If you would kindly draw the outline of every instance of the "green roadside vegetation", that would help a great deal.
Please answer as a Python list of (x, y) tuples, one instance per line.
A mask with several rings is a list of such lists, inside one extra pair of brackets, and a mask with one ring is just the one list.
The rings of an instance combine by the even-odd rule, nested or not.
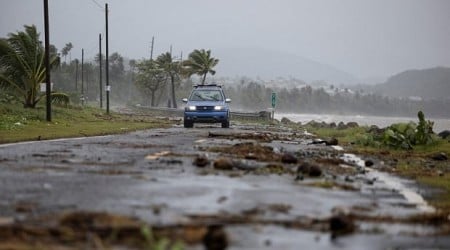
[[(389, 127), (382, 133), (377, 135), (371, 128), (366, 126), (341, 128), (337, 128), (297, 125), (292, 122), (290, 126), (300, 129), (305, 129), (309, 132), (317, 135), (321, 138), (334, 138), (338, 139), (340, 145), (344, 146), (348, 152), (369, 157), (376, 157), (388, 164), (382, 169), (407, 178), (416, 180), (419, 184), (433, 188), (431, 194), (425, 194), (425, 198), (432, 205), (446, 213), (450, 213), (450, 164), (449, 160), (434, 160), (433, 156), (443, 154), (450, 157), (450, 139), (442, 139), (433, 134), (426, 138), (431, 140), (419, 145), (410, 145), (412, 148), (405, 148), (400, 144), (391, 144), (392, 141), (391, 132), (386, 132), (389, 128), (399, 126), (395, 125)], [(401, 126), (408, 127), (405, 124)], [(406, 138), (401, 136), (402, 140)]]
[(24, 108), (19, 105), (0, 103), (0, 143), (8, 143), (33, 140), (44, 140), (60, 138), (91, 136), (113, 134), (123, 133), (136, 130), (166, 127), (170, 126), (169, 120), (165, 119), (159, 119), (146, 115), (128, 115), (112, 112), (108, 116), (105, 111), (97, 108), (72, 106), (65, 107), (53, 106), (52, 111), (52, 122), (46, 122), (46, 110), (44, 106), (39, 106), (34, 109)]

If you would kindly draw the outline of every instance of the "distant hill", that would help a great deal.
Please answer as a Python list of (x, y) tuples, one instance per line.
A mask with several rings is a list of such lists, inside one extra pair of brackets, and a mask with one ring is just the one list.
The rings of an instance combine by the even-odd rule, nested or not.
[(227, 76), (232, 77), (236, 76), (259, 77), (263, 79), (273, 79), (277, 77), (287, 77), (291, 76), (310, 83), (314, 81), (325, 81), (331, 84), (353, 84), (358, 82), (355, 77), (350, 74), (328, 65), (317, 62), (298, 56), (281, 52), (269, 50), (252, 48), (248, 49), (240, 48), (236, 49), (213, 49), (213, 56), (220, 59), (220, 61), (216, 68), (218, 76)]
[(424, 99), (441, 99), (450, 98), (450, 68), (438, 67), (434, 68), (419, 70), (409, 70), (390, 77), (385, 83), (373, 86), (373, 91), (377, 93), (393, 97), (405, 97), (416, 96), (421, 97)]

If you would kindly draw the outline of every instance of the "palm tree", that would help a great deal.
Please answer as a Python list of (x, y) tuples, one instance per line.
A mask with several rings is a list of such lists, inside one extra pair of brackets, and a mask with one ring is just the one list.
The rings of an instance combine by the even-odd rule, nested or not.
[(65, 46), (61, 51), (61, 55), (64, 56), (64, 61), (66, 64), (66, 59), (67, 55), (71, 52), (70, 51), (73, 47), (72, 43), (70, 42), (65, 45)]
[(206, 51), (203, 49), (199, 50), (195, 50), (189, 54), (188, 59), (184, 64), (187, 70), (189, 76), (196, 74), (202, 77), (202, 81), (201, 84), (203, 85), (205, 82), (206, 77), (209, 72), (212, 76), (213, 75), (217, 72), (216, 71), (212, 69), (218, 64), (219, 60), (215, 58), (211, 57), (211, 51), (209, 50)]
[(157, 60), (156, 61), (157, 65), (164, 71), (167, 76), (168, 79), (170, 79), (171, 87), (171, 92), (172, 106), (173, 108), (177, 108), (177, 104), (175, 94), (175, 82), (179, 80), (180, 76), (180, 67), (179, 62), (176, 62), (172, 60), (172, 56), (170, 52), (166, 52), (158, 56)]
[[(12, 91), (18, 97), (23, 99), (23, 106), (26, 108), (34, 108), (39, 101), (46, 95), (39, 92), (40, 83), (45, 81), (44, 48), (39, 38), (39, 34), (34, 25), (30, 26), (24, 26), (25, 30), (14, 34), (9, 34), (9, 38), (5, 39), (0, 39), (0, 88)], [(52, 100), (64, 100), (68, 102), (68, 96), (60, 93), (52, 93)], [(59, 59), (55, 51), (51, 51), (51, 55), (50, 62), (51, 66), (57, 66)]]

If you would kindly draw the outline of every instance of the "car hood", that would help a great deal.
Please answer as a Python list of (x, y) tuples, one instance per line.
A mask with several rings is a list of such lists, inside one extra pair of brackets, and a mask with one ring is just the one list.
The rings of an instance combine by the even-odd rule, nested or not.
[(214, 106), (225, 105), (225, 102), (223, 101), (188, 101), (187, 105), (190, 106)]

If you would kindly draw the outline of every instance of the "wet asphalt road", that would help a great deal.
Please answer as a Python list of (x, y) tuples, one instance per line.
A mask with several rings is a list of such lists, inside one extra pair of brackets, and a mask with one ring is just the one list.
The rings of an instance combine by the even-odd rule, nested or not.
[[(320, 155), (340, 157), (342, 153), (324, 145), (309, 145), (311, 139), (300, 132), (286, 129), (236, 125), (229, 130), (213, 126), (197, 126), (193, 129), (187, 129), (177, 126), (167, 129), (156, 129), (120, 135), (0, 145), (0, 217), (13, 218), (17, 221), (25, 221), (30, 218), (67, 211), (99, 211), (136, 217), (153, 225), (172, 225), (186, 223), (200, 217), (217, 218), (223, 222), (223, 215), (255, 218), (255, 222), (225, 223), (225, 229), (230, 239), (230, 249), (420, 249), (425, 248), (450, 249), (450, 240), (448, 236), (434, 236), (440, 229), (427, 225), (385, 221), (381, 222), (360, 220), (356, 222), (357, 230), (353, 233), (331, 240), (329, 230), (306, 226), (299, 228), (286, 227), (283, 223), (297, 220), (310, 221), (328, 218), (338, 211), (345, 213), (357, 213), (364, 216), (402, 218), (410, 215), (423, 213), (419, 206), (406, 199), (402, 192), (368, 174), (352, 175), (350, 181), (343, 175), (332, 174), (325, 171), (321, 178), (307, 178), (298, 182), (292, 174), (256, 174), (249, 170), (215, 170), (211, 165), (200, 169), (191, 163), (197, 154), (206, 154), (212, 161), (220, 156), (235, 158), (225, 152), (217, 153), (209, 152), (209, 148), (226, 147), (245, 142), (257, 143), (271, 147), (277, 152), (316, 152), (315, 158)], [(260, 142), (251, 139), (232, 139), (231, 135), (269, 132), (291, 139)], [(355, 188), (350, 190), (338, 188), (319, 188), (312, 185), (328, 178)], [(393, 177), (396, 182), (401, 182), (412, 190), (419, 191), (414, 184)], [(210, 132), (225, 135), (219, 138), (211, 137)], [(267, 163), (256, 162), (249, 163), (257, 167)], [(350, 164), (339, 167), (352, 168), (358, 167)], [(199, 245), (192, 249), (202, 249)]]

